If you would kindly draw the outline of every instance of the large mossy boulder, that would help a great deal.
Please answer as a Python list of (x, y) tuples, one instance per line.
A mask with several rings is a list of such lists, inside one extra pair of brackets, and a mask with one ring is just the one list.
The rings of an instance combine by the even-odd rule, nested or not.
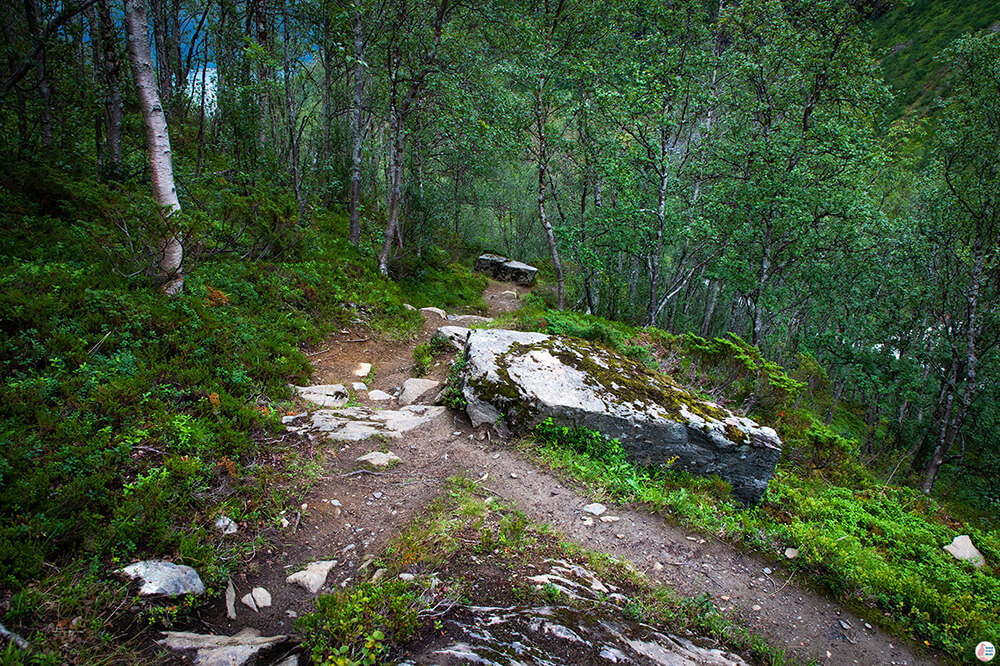
[(526, 431), (548, 417), (560, 425), (592, 429), (619, 440), (632, 462), (643, 464), (673, 464), (673, 468), (704, 476), (717, 475), (732, 484), (734, 497), (746, 504), (758, 503), (781, 456), (781, 442), (774, 431), (682, 390), (667, 376), (595, 343), (534, 333), (495, 329), (471, 331), (465, 346), (466, 363), (460, 380), (472, 424), (503, 423), (516, 433)]
[(500, 255), (490, 253), (486, 253), (477, 258), (475, 265), (475, 271), (486, 274), (498, 281), (511, 282), (523, 286), (532, 286), (536, 280), (537, 268), (524, 263), (512, 260)]

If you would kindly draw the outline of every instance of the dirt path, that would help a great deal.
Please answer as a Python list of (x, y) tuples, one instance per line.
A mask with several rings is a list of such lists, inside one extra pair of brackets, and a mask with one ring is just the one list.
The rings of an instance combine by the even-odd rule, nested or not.
[[(799, 587), (792, 576), (793, 570), (738, 551), (710, 537), (685, 531), (660, 517), (626, 507), (609, 507), (609, 514), (620, 517), (618, 522), (585, 521), (581, 510), (591, 499), (537, 466), (483, 429), (472, 430), (462, 412), (450, 412), (390, 443), (352, 442), (330, 449), (323, 477), (284, 531), (281, 552), (260, 552), (234, 579), (238, 598), (258, 585), (271, 592), (274, 605), (255, 613), (237, 601), (237, 620), (228, 621), (222, 599), (201, 618), (216, 633), (231, 634), (249, 625), (268, 635), (291, 633), (293, 617), (311, 610), (315, 596), (285, 582), (285, 577), (313, 560), (338, 560), (327, 579), (327, 590), (373, 574), (364, 568), (443, 488), (446, 479), (461, 473), (514, 505), (536, 522), (546, 523), (584, 547), (627, 560), (654, 581), (674, 587), (682, 595), (710, 594), (714, 605), (803, 661), (813, 658), (832, 664), (936, 664), (934, 658), (919, 656), (897, 640), (820, 595)], [(409, 376), (413, 347), (447, 322), (431, 314), (419, 339), (408, 343), (354, 342), (367, 336), (363, 330), (346, 330), (327, 343), (330, 349), (314, 357), (316, 383), (348, 381), (358, 362), (373, 362), (376, 370), (372, 388), (391, 391)], [(384, 447), (402, 457), (403, 463), (383, 473), (357, 473), (356, 457)], [(491, 316), (516, 307), (515, 287), (491, 283), (485, 294)], [(445, 360), (429, 374), (438, 380), (448, 372)]]

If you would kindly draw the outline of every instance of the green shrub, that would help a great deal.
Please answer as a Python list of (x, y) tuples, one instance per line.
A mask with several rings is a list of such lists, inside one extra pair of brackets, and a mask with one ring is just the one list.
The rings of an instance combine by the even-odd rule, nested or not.
[(349, 666), (360, 665), (368, 666), (383, 663), (392, 647), (413, 635), (419, 625), (418, 612), (422, 606), (418, 589), (412, 584), (398, 579), (377, 584), (365, 582), (348, 589), (319, 597), (316, 603), (315, 610), (295, 620), (295, 628), (300, 631), (314, 663)]
[(461, 375), (468, 360), (463, 351), (457, 355), (450, 368), (448, 376), (445, 382), (445, 386), (442, 393), (441, 404), (453, 409), (464, 410), (467, 404), (461, 389)]

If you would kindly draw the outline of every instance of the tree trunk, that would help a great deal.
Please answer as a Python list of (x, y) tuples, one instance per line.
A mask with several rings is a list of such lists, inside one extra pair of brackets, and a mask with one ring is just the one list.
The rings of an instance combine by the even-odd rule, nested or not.
[(720, 285), (718, 280), (712, 280), (710, 290), (709, 300), (705, 311), (700, 330), (701, 337), (708, 338), (712, 328), (712, 321), (720, 290)]
[(290, 51), (290, 28), (286, 5), (282, 3), (282, 21), (285, 33), (283, 43), (283, 78), (286, 108), (286, 123), (289, 145), (289, 157), (288, 164), (292, 179), (293, 192), (296, 199), (300, 225), (305, 218), (306, 204), (302, 191), (300, 167), (300, 155), (297, 128), (297, 114), (294, 102), (291, 79), (293, 69)]
[(397, 100), (396, 83), (398, 56), (393, 55), (390, 75), (391, 83), (389, 122), (391, 138), (389, 170), (389, 193), (387, 209), (387, 219), (382, 247), (378, 257), (378, 269), (383, 276), (387, 276), (392, 244), (398, 231), (400, 207), (401, 207), (404, 171), (404, 131), (402, 114)]
[[(151, 182), (154, 198), (161, 208), (160, 213), (166, 222), (180, 210), (172, 171), (172, 156), (167, 125), (157, 86), (148, 37), (148, 25), (144, 0), (125, 0), (125, 19), (128, 42), (129, 58), (146, 133)], [(183, 276), (180, 271), (183, 255), (183, 248), (177, 235), (169, 231), (158, 244), (157, 275), (163, 282), (161, 289), (169, 296), (177, 294), (183, 287)]]
[(561, 310), (565, 308), (565, 286), (563, 270), (553, 228), (547, 216), (545, 206), (545, 195), (547, 180), (547, 165), (548, 161), (546, 128), (546, 115), (543, 100), (545, 76), (539, 78), (536, 105), (536, 120), (539, 142), (538, 169), (538, 185), (537, 200), (539, 219), (545, 233), (557, 280), (557, 308)]
[(36, 41), (43, 44), (39, 57), (36, 70), (36, 77), (37, 87), (41, 103), (41, 112), (39, 118), (42, 137), (42, 146), (46, 148), (51, 146), (54, 134), (52, 114), (52, 93), (47, 70), (47, 53), (44, 43), (41, 8), (37, 0), (24, 0), (25, 12), (29, 32)]
[(350, 116), (351, 138), (351, 173), (349, 198), (350, 226), (349, 239), (352, 244), (358, 245), (360, 241), (360, 202), (363, 137), (362, 108), (364, 88), (365, 46), (362, 29), (361, 13), (355, 12), (352, 21), (354, 52), (354, 62), (352, 70), (352, 84), (353, 90)]

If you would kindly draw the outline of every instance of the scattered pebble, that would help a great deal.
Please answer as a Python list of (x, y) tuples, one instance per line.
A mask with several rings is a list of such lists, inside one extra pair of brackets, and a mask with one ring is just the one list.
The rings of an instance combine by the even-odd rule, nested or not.
[(606, 512), (607, 508), (606, 506), (600, 503), (592, 503), (583, 507), (583, 511), (594, 516), (599, 516)]
[(494, 453), (496, 454), (493, 454), (492, 458), (495, 460), (500, 458), (500, 454), (498, 453)]
[(404, 573), (399, 573), (398, 578), (403, 581), (408, 582), (415, 580), (415, 575), (411, 573)]
[(518, 474), (513, 472), (510, 473), (510, 478), (512, 479), (516, 479), (518, 478)]
[(354, 382), (352, 385), (352, 389), (356, 391), (367, 391), (368, 389), (367, 385), (361, 382)]
[(852, 625), (847, 621), (842, 619), (838, 621), (840, 625), (844, 630), (848, 630), (852, 628)]
[(625, 534), (621, 533), (619, 533), (615, 536), (619, 539), (623, 539), (625, 538)]
[(769, 567), (765, 567), (762, 572), (766, 575), (770, 575), (772, 572), (772, 571)]
[(721, 596), (720, 599), (724, 601), (730, 601), (732, 597), (728, 596)]
[(762, 609), (761, 605), (755, 604), (752, 606), (752, 610), (756, 612), (757, 611), (761, 611)]
[(233, 534), (237, 532), (238, 528), (235, 522), (227, 516), (219, 516), (215, 522), (216, 528), (220, 530), (223, 535)]
[(873, 627), (870, 623), (866, 622), (865, 621), (864, 626), (867, 630), (872, 630), (873, 628)]
[(621, 518), (617, 516), (604, 515), (600, 517), (601, 522), (610, 523), (617, 522), (621, 520)]
[(595, 524), (593, 518), (589, 517), (583, 517), (583, 524), (586, 526), (592, 526)]
[(799, 549), (789, 547), (785, 549), (784, 554), (787, 559), (796, 559), (799, 555)]
[(379, 499), (383, 497), (383, 493), (379, 491), (377, 491), (373, 493), (373, 497), (376, 499)]

